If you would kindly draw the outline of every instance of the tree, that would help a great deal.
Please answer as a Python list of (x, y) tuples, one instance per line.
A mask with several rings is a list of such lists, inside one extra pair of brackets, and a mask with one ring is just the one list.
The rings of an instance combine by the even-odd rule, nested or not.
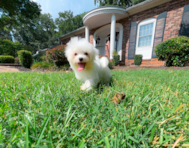
[(42, 14), (37, 18), (33, 19), (32, 23), (30, 24), (24, 24), (20, 26), (17, 27), (14, 31), (14, 35), (15, 39), (19, 41), (24, 45), (30, 47), (30, 45), (33, 49), (33, 53), (40, 49), (47, 48), (56, 44), (58, 44), (58, 41), (54, 40), (56, 39), (56, 34), (57, 32), (55, 31), (56, 27), (53, 20), (51, 15), (49, 14)]
[(12, 36), (9, 30), (1, 29), (0, 30), (0, 39), (7, 39), (12, 40)]
[(5, 28), (3, 27), (10, 28), (15, 25), (19, 25), (24, 24), (31, 23), (32, 20), (40, 15), (40, 10), (41, 12), (40, 6), (36, 3), (32, 1), (28, 0), (0, 0), (0, 11), (2, 14), (0, 17), (0, 29), (1, 29)]
[(83, 26), (82, 15), (84, 15), (84, 13), (80, 15), (76, 15), (74, 18), (73, 13), (73, 12), (69, 10), (69, 11), (60, 12), (59, 14), (59, 18), (56, 19), (55, 22), (58, 27), (59, 31), (58, 36), (59, 34), (59, 36), (70, 32), (78, 28)]
[(144, 0), (94, 0), (95, 5), (99, 4), (99, 6), (105, 6), (112, 5), (124, 7), (129, 7), (133, 5), (135, 5), (141, 2), (146, 1)]
[(95, 5), (99, 4), (99, 6), (113, 5), (117, 6), (128, 7), (132, 6), (132, 0), (94, 0)]

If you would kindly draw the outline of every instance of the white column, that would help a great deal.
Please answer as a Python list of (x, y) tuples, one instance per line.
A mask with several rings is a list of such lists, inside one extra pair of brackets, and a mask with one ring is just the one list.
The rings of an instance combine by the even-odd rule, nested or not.
[(113, 59), (113, 53), (115, 46), (115, 38), (116, 24), (116, 16), (113, 14), (111, 18), (111, 27), (110, 36), (111, 34), (110, 39), (110, 59)]
[(117, 52), (118, 50), (118, 55), (120, 55), (120, 60), (122, 60), (122, 46), (123, 32), (123, 28), (122, 24), (119, 28), (120, 29), (119, 32), (119, 36), (118, 45), (118, 49)]
[(85, 26), (85, 37), (88, 42), (89, 40), (89, 30), (88, 26)]
[(94, 34), (93, 37), (93, 46), (96, 47), (96, 34)]

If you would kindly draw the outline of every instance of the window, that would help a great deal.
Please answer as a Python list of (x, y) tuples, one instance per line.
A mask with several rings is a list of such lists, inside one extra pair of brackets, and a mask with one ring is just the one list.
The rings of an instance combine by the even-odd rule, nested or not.
[(149, 23), (151, 24), (148, 24), (140, 26), (139, 34), (139, 38), (138, 47), (149, 46), (151, 46), (152, 42), (153, 27), (153, 23)]
[(142, 21), (138, 24), (137, 33), (136, 47), (135, 54), (139, 54), (143, 55), (143, 59), (151, 59), (152, 55), (152, 51), (153, 47), (154, 39), (156, 24), (156, 19), (154, 18), (150, 18)]

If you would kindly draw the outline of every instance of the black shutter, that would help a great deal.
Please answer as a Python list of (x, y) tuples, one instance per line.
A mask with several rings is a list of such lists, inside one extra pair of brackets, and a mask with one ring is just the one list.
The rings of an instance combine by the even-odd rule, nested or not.
[(137, 23), (135, 22), (131, 22), (130, 32), (129, 41), (128, 57), (128, 59), (134, 59), (136, 45), (136, 41), (137, 29)]
[(164, 31), (166, 22), (167, 12), (163, 12), (165, 13), (162, 13), (157, 17), (156, 26), (154, 40), (154, 42), (152, 54), (152, 58), (157, 58), (155, 51), (155, 46), (163, 41)]
[(179, 34), (179, 36), (188, 36), (189, 38), (189, 5), (185, 5), (184, 8), (182, 19), (181, 26)]

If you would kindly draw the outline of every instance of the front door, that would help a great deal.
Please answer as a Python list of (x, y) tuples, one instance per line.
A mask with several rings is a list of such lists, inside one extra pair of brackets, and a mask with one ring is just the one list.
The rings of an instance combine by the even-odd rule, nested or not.
[(138, 26), (137, 37), (136, 50), (135, 54), (139, 54), (143, 55), (143, 59), (151, 59), (152, 55), (152, 51), (154, 39), (154, 35), (156, 24), (156, 19), (154, 18), (150, 19), (148, 19), (141, 22)]

